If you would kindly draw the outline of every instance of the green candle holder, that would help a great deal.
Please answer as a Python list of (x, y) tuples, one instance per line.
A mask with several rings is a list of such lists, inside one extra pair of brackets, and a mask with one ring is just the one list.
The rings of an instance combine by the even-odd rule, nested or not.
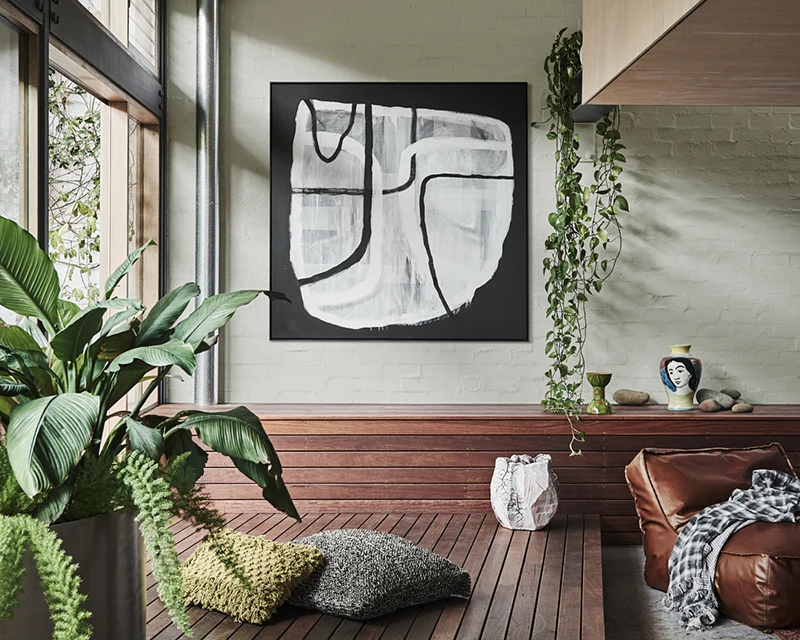
[(593, 392), (593, 396), (592, 400), (587, 407), (587, 413), (597, 415), (608, 415), (613, 413), (611, 405), (605, 398), (605, 388), (610, 382), (612, 377), (612, 373), (606, 373), (591, 372), (587, 373), (587, 381), (592, 385)]

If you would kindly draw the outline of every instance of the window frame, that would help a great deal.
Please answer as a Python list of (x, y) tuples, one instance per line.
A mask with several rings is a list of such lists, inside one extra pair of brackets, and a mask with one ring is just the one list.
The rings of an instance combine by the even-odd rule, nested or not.
[[(48, 250), (49, 192), (49, 113), (48, 90), (39, 90), (48, 77), (49, 69), (53, 68), (77, 81), (110, 105), (127, 103), (126, 116), (133, 117), (143, 125), (157, 128), (157, 149), (150, 152), (157, 154), (159, 160), (157, 194), (157, 219), (152, 223), (158, 229), (158, 297), (166, 293), (166, 183), (166, 90), (167, 64), (165, 52), (166, 24), (166, 0), (158, 2), (158, 70), (145, 60), (141, 54), (117, 37), (77, 0), (0, 0), (0, 18), (22, 33), (28, 74), (26, 96), (27, 154), (24, 166), (26, 173), (27, 222), (43, 249)], [(159, 390), (159, 403), (164, 400), (165, 384)], [(124, 37), (126, 41), (128, 16), (126, 11)]]

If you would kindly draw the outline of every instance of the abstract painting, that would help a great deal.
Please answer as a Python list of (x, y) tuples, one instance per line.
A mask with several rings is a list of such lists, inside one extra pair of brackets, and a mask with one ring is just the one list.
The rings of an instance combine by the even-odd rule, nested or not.
[(289, 295), (292, 305), (273, 305), (271, 336), (277, 339), (363, 339), (528, 340), (527, 256), (527, 86), (520, 83), (454, 84), (320, 84), (278, 83), (272, 85), (271, 116), (272, 156), (271, 287)]

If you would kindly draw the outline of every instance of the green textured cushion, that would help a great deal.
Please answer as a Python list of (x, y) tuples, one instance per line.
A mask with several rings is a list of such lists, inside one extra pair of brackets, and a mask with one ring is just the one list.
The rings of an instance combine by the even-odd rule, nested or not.
[(182, 569), (185, 596), (188, 604), (216, 610), (231, 616), (237, 620), (257, 624), (264, 624), (289, 597), (293, 589), (309, 577), (323, 562), (322, 552), (313, 547), (288, 543), (280, 544), (263, 538), (230, 531), (226, 531), (245, 574), (252, 584), (252, 591), (246, 588), (228, 572), (208, 542), (204, 542), (185, 562)]

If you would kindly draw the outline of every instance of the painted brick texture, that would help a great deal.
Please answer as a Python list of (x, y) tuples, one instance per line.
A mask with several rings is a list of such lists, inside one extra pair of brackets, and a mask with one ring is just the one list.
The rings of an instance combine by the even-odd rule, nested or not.
[[(690, 342), (705, 365), (704, 386), (735, 386), (754, 402), (800, 402), (798, 332), (800, 309), (800, 144), (800, 109), (638, 107), (623, 109), (622, 130), (629, 165), (622, 179), (632, 210), (625, 220), (625, 247), (616, 273), (591, 305), (587, 366), (615, 373), (611, 388), (630, 387), (645, 390), (664, 402), (656, 367), (671, 343)], [(539, 119), (546, 88), (541, 64), (559, 28), (580, 26), (581, 3), (539, 0), (347, 0), (268, 3), (258, 0), (223, 3), (222, 84), (223, 289), (266, 287), (269, 281), (269, 85), (271, 81), (528, 81), (532, 120)], [(541, 269), (548, 214), (553, 208), (553, 148), (542, 130), (532, 130), (530, 143), (531, 343), (269, 342), (266, 300), (240, 311), (222, 337), (222, 398), (228, 402), (417, 402), (492, 403), (538, 402), (544, 394), (544, 335), (548, 329)], [(193, 278), (195, 1), (170, 1), (169, 173), (170, 281), (173, 287)], [(172, 382), (171, 399), (191, 400), (191, 384)], [(593, 150), (591, 128), (581, 128), (587, 156)]]

